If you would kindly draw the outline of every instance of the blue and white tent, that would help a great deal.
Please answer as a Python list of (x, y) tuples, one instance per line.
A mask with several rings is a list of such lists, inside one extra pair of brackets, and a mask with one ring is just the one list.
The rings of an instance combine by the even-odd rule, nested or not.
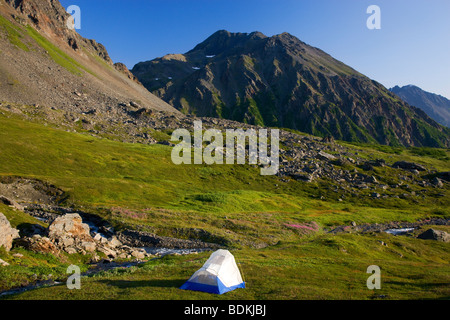
[(236, 263), (233, 255), (227, 250), (220, 249), (215, 251), (200, 269), (193, 274), (190, 279), (181, 286), (180, 289), (188, 290), (201, 291), (210, 293), (221, 294), (231, 291), (238, 288), (245, 288), (245, 284), (242, 279), (241, 275)]

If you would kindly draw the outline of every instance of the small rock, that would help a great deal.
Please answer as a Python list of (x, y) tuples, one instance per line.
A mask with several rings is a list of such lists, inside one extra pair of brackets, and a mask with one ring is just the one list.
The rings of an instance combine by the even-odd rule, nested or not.
[(100, 233), (97, 233), (94, 237), (93, 239), (96, 241), (99, 241), (100, 242), (102, 237)]
[(435, 187), (442, 188), (444, 185), (442, 181), (442, 180), (437, 177), (435, 177), (431, 182)]
[(332, 155), (322, 151), (319, 152), (317, 157), (320, 159), (325, 160), (330, 160), (330, 161), (338, 159), (336, 157)]
[(145, 257), (145, 253), (139, 250), (133, 250), (131, 253), (132, 256), (138, 259), (144, 259)]
[(122, 244), (117, 238), (116, 236), (112, 236), (112, 237), (108, 239), (110, 247), (115, 248), (121, 246)]
[(0, 266), (9, 266), (9, 263), (5, 262), (4, 260), (0, 259)]
[(93, 242), (87, 241), (85, 241), (81, 243), (81, 248), (88, 252), (95, 252), (96, 250), (96, 244)]
[(130, 101), (129, 105), (130, 103), (130, 107), (131, 106), (135, 108), (140, 108), (140, 105), (137, 103), (133, 101)]
[(68, 247), (70, 248), (66, 248), (64, 249), (66, 253), (67, 252), (69, 254), (76, 254), (77, 252), (78, 251), (74, 248)]

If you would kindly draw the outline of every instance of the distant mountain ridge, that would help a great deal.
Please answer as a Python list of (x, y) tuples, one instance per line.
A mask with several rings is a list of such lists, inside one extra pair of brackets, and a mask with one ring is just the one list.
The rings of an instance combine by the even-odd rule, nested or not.
[(310, 46), (288, 33), (268, 37), (259, 32), (245, 33), (232, 33), (225, 30), (220, 30), (185, 54), (171, 54), (149, 61), (136, 64), (131, 71), (150, 91), (184, 113), (205, 116), (217, 117), (266, 126), (290, 128), (320, 136), (332, 136), (337, 139), (393, 145), (418, 146), (449, 146), (449, 131), (438, 124), (419, 109), (409, 106), (380, 84), (368, 78), (319, 49)]
[(440, 95), (428, 92), (416, 86), (412, 85), (407, 85), (402, 87), (396, 86), (389, 89), (392, 92), (398, 96), (403, 100), (411, 105), (419, 108), (426, 112), (429, 116), (439, 123), (447, 127), (450, 127), (450, 100)]

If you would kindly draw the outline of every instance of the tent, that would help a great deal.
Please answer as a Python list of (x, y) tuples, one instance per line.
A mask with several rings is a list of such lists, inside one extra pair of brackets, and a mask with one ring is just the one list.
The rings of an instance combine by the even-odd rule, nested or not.
[(188, 290), (201, 291), (210, 293), (221, 294), (231, 291), (238, 288), (245, 288), (245, 284), (242, 279), (241, 275), (236, 263), (233, 255), (227, 250), (220, 249), (215, 251), (200, 269), (193, 274), (190, 279), (181, 286), (180, 289)]

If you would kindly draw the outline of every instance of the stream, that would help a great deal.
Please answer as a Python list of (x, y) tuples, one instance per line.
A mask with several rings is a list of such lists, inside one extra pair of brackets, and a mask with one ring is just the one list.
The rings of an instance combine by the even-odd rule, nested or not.
[[(209, 251), (211, 249), (181, 249), (159, 248), (155, 248), (146, 247), (142, 248), (149, 253), (158, 256), (146, 261), (131, 261), (120, 263), (107, 261), (106, 263), (99, 263), (93, 268), (81, 274), (81, 277), (86, 276), (91, 276), (96, 274), (102, 272), (119, 268), (128, 268), (142, 264), (147, 262), (153, 260), (161, 258), (166, 255), (182, 255), (193, 254), (205, 251)], [(38, 281), (32, 284), (25, 286), (11, 289), (0, 292), (0, 299), (6, 296), (17, 294), (40, 288), (49, 287), (65, 284), (65, 282), (61, 282), (52, 280), (44, 280), (42, 281)]]
[(387, 229), (383, 231), (385, 232), (394, 235), (402, 235), (406, 234), (415, 230), (417, 228), (396, 228), (394, 229)]

